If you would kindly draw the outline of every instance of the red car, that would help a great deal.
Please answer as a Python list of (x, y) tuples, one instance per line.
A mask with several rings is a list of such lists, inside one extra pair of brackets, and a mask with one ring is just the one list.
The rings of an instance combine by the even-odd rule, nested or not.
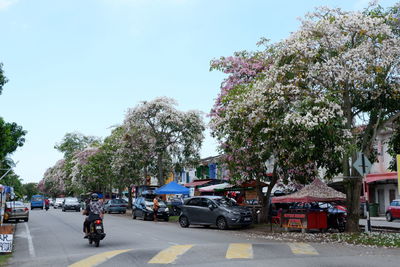
[(390, 204), (390, 205), (387, 209), (386, 214), (386, 218), (388, 222), (390, 222), (394, 219), (400, 219), (400, 199), (396, 199), (398, 200), (393, 200)]

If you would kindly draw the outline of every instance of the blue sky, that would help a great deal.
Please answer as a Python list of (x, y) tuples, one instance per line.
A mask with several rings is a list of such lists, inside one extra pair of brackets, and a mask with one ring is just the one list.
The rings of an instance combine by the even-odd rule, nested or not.
[[(68, 132), (80, 132), (86, 135), (105, 137), (110, 133), (110, 127), (121, 123), (128, 108), (133, 107), (143, 100), (150, 100), (158, 96), (167, 96), (177, 99), (181, 110), (197, 109), (207, 113), (212, 106), (224, 74), (209, 71), (209, 61), (214, 58), (232, 55), (233, 51), (257, 49), (256, 42), (263, 36), (275, 42), (285, 38), (300, 26), (297, 18), (321, 5), (342, 8), (348, 10), (359, 10), (367, 6), (369, 1), (361, 0), (338, 0), (334, 1), (304, 0), (156, 0), (0, 0), (0, 58), (9, 81), (0, 97), (0, 114), (7, 122), (16, 122), (28, 131), (25, 145), (12, 155), (13, 160), (20, 161), (14, 171), (26, 182), (38, 182), (46, 169), (63, 157), (53, 147)], [(207, 135), (202, 151), (202, 157), (216, 155), (216, 143)], [(396, 1), (382, 0), (380, 5), (392, 6)]]

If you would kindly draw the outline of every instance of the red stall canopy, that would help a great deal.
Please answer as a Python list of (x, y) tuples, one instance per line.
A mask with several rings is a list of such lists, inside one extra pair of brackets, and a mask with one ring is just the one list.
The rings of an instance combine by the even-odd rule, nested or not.
[(316, 178), (312, 183), (306, 186), (302, 189), (292, 194), (284, 196), (276, 197), (272, 198), (272, 203), (282, 203), (303, 202), (319, 202), (342, 201), (346, 201), (346, 195), (328, 186), (323, 182), (320, 179)]

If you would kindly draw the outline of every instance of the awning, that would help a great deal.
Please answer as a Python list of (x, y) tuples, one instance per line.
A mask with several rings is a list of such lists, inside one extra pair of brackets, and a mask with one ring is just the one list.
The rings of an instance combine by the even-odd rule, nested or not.
[(346, 201), (346, 195), (328, 186), (320, 180), (316, 178), (312, 183), (306, 186), (302, 189), (292, 194), (284, 196), (276, 197), (272, 198), (272, 203), (282, 203), (303, 202), (307, 203), (312, 202), (319, 202), (342, 201)]
[(173, 181), (155, 190), (155, 193), (158, 194), (178, 194), (189, 195), (189, 189)]
[(198, 186), (203, 185), (213, 180), (211, 179), (206, 179), (204, 180), (196, 180), (190, 183), (184, 184), (185, 187), (194, 187)]
[(214, 192), (214, 190), (218, 190), (225, 189), (231, 187), (233, 187), (234, 186), (228, 183), (223, 183), (221, 184), (217, 184), (204, 187), (200, 188), (199, 191), (202, 192)]
[(379, 181), (390, 180), (397, 180), (397, 172), (388, 172), (386, 173), (382, 173), (368, 174), (365, 179), (366, 183), (370, 183)]

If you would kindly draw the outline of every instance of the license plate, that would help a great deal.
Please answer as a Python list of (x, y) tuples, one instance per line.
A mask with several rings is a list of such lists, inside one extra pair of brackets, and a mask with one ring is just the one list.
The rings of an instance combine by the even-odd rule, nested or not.
[(101, 230), (102, 228), (102, 226), (96, 226), (96, 230)]
[(244, 221), (251, 221), (251, 218), (250, 217), (246, 217), (245, 219), (244, 217)]

